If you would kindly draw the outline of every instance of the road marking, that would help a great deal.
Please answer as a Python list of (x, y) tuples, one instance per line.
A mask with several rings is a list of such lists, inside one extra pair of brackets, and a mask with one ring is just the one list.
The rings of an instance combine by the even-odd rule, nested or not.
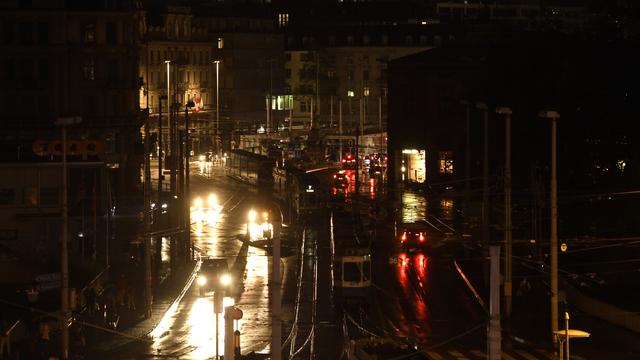
[(528, 360), (539, 360), (537, 359), (539, 358), (535, 357), (527, 352), (522, 350), (516, 350), (515, 352), (519, 354), (521, 356), (527, 359)]
[(446, 359), (439, 354), (435, 352), (431, 351), (426, 351), (425, 353), (430, 359), (435, 360), (444, 360)]
[(471, 360), (465, 356), (460, 352), (458, 351), (453, 350), (447, 352), (456, 358), (456, 359), (463, 360)]

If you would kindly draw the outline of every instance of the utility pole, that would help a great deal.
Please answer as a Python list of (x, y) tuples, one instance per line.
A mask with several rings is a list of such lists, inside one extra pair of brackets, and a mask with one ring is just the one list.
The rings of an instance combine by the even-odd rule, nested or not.
[(339, 160), (337, 161), (341, 162), (343, 158), (343, 138), (342, 140), (343, 132), (343, 119), (342, 104), (342, 100), (339, 100), (339, 133), (340, 137), (339, 142)]
[[(483, 251), (485, 255), (488, 255), (490, 238), (489, 223), (489, 174), (488, 133), (488, 106), (484, 103), (480, 102), (476, 104), (476, 108), (483, 111), (484, 118), (483, 122), (484, 132), (483, 155), (483, 182), (482, 205), (482, 231)], [(486, 266), (485, 268), (485, 284), (486, 282)]]
[(510, 108), (506, 107), (501, 107), (496, 109), (497, 113), (505, 116), (505, 159), (504, 182), (504, 205), (505, 209), (504, 216), (504, 239), (505, 251), (504, 286), (505, 308), (505, 318), (511, 317), (512, 298), (512, 218), (511, 220), (512, 207), (511, 190), (512, 192), (511, 175), (511, 118), (512, 112)]
[(69, 359), (69, 328), (68, 324), (70, 319), (69, 308), (69, 269), (68, 246), (69, 238), (68, 201), (68, 189), (67, 162), (66, 158), (67, 154), (67, 126), (80, 123), (83, 119), (80, 117), (61, 117), (56, 120), (56, 125), (62, 127), (62, 218), (63, 216), (61, 247), (61, 322), (61, 345), (62, 359), (65, 360)]
[(555, 111), (540, 111), (539, 117), (551, 120), (551, 153), (550, 206), (550, 247), (551, 289), (551, 334), (552, 340), (555, 344), (557, 340), (555, 333), (558, 329), (558, 245), (557, 222), (557, 121), (560, 117), (559, 113)]
[(468, 208), (470, 196), (471, 188), (470, 184), (471, 178), (471, 134), (470, 111), (470, 105), (469, 101), (465, 100), (461, 100), (460, 103), (461, 105), (465, 106), (466, 120), (466, 136), (465, 159), (465, 188), (464, 205), (465, 213)]
[(162, 200), (162, 179), (163, 181), (162, 158), (164, 153), (163, 148), (163, 140), (162, 142), (163, 134), (162, 106), (163, 97), (165, 100), (167, 96), (159, 96), (159, 106), (158, 129), (158, 186), (157, 190), (158, 194), (158, 198), (157, 200), (158, 206), (161, 206)]
[(189, 100), (185, 106), (185, 173), (184, 180), (185, 188), (183, 196), (184, 201), (185, 223), (185, 235), (186, 247), (190, 260), (194, 260), (194, 252), (192, 244), (191, 245), (190, 230), (190, 180), (189, 176), (190, 174), (190, 143), (189, 124), (188, 109), (196, 106), (192, 100)]
[(274, 229), (274, 233), (272, 265), (272, 276), (270, 288), (272, 292), (272, 328), (271, 351), (271, 360), (280, 360), (282, 351), (281, 348), (281, 329), (282, 325), (281, 320), (281, 294), (280, 271), (280, 242), (281, 224), (276, 222)]
[(500, 246), (490, 246), (490, 306), (489, 313), (490, 317), (489, 321), (487, 338), (488, 360), (501, 360), (501, 335), (500, 312), (500, 269), (499, 265), (500, 261)]
[(145, 277), (145, 318), (151, 318), (152, 294), (152, 282), (151, 259), (151, 238), (150, 236), (151, 230), (150, 211), (151, 193), (150, 150), (149, 110), (147, 107), (147, 118), (146, 116), (144, 135), (145, 133), (144, 146), (145, 155), (144, 158), (144, 165), (145, 169), (144, 176), (144, 224), (145, 228), (144, 243), (144, 255)]

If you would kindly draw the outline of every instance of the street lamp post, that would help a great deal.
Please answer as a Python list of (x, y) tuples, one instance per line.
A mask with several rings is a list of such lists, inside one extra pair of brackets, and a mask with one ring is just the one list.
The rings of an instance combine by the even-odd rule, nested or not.
[(69, 357), (69, 292), (69, 269), (68, 246), (69, 236), (68, 205), (67, 162), (66, 158), (67, 152), (67, 135), (66, 126), (81, 123), (82, 117), (61, 117), (56, 120), (55, 124), (62, 127), (62, 215), (63, 217), (61, 247), (61, 276), (62, 280), (61, 289), (61, 341), (62, 359), (67, 360)]
[(552, 340), (555, 344), (557, 340), (554, 334), (558, 329), (558, 250), (557, 217), (557, 121), (560, 117), (559, 113), (555, 111), (540, 111), (539, 117), (551, 120), (551, 153), (550, 206), (550, 253), (551, 257), (550, 261), (551, 275), (551, 332)]
[(190, 253), (191, 261), (194, 257), (194, 251), (191, 243), (190, 232), (190, 182), (189, 178), (190, 170), (190, 152), (191, 148), (190, 143), (188, 110), (196, 105), (190, 99), (185, 106), (185, 164), (184, 185), (185, 185), (183, 197), (185, 216), (185, 237), (186, 245)]
[(215, 148), (216, 154), (219, 158), (220, 153), (219, 144), (219, 65), (222, 60), (214, 60), (211, 62), (215, 63), (216, 67), (216, 112), (215, 135)]
[[(488, 129), (488, 106), (484, 103), (480, 102), (476, 104), (476, 108), (482, 111), (484, 116), (483, 119), (484, 136), (483, 151), (483, 181), (482, 204), (482, 231), (483, 253), (488, 256), (489, 246), (489, 239), (490, 235), (489, 224), (489, 170)], [(488, 270), (486, 266), (483, 267), (485, 274), (486, 274)], [(485, 276), (485, 282), (487, 281), (487, 277)]]
[(511, 120), (512, 110), (507, 107), (500, 107), (496, 109), (497, 113), (505, 116), (505, 159), (504, 182), (504, 205), (505, 209), (504, 218), (504, 232), (505, 254), (505, 267), (504, 271), (505, 275), (504, 284), (505, 310), (505, 315), (508, 319), (511, 315), (512, 295), (512, 230), (511, 207), (511, 136)]

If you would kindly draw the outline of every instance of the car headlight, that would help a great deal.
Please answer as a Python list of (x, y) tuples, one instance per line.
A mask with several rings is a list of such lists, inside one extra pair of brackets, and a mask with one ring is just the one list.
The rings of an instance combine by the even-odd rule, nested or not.
[(197, 284), (200, 286), (204, 286), (205, 285), (207, 281), (206, 277), (201, 275), (202, 276), (198, 276), (197, 280)]
[(232, 280), (231, 276), (228, 274), (222, 274), (220, 278), (220, 284), (223, 286), (227, 286), (231, 284)]

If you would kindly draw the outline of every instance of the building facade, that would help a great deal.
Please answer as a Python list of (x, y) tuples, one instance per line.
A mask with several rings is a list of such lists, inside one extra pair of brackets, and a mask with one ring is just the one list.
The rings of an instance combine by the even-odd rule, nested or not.
[[(72, 219), (71, 231), (77, 234), (83, 230), (94, 245), (83, 249), (83, 256), (95, 255), (95, 244), (102, 238), (108, 209), (121, 210), (135, 205), (141, 198), (140, 178), (143, 154), (139, 135), (142, 119), (138, 101), (138, 54), (141, 31), (138, 27), (140, 12), (134, 1), (117, 1), (101, 3), (85, 3), (56, 0), (35, 2), (9, 1), (0, 4), (3, 50), (0, 54), (1, 73), (0, 96), (7, 111), (3, 112), (1, 124), (2, 150), (0, 170), (2, 201), (0, 205), (0, 227), (15, 238), (4, 243), (14, 254), (32, 257), (44, 248), (56, 247), (59, 234), (61, 197), (61, 129), (54, 124), (60, 117), (78, 117), (82, 123), (69, 126), (67, 139), (69, 167), (69, 209)], [(55, 261), (58, 256), (46, 256), (37, 261)]]

